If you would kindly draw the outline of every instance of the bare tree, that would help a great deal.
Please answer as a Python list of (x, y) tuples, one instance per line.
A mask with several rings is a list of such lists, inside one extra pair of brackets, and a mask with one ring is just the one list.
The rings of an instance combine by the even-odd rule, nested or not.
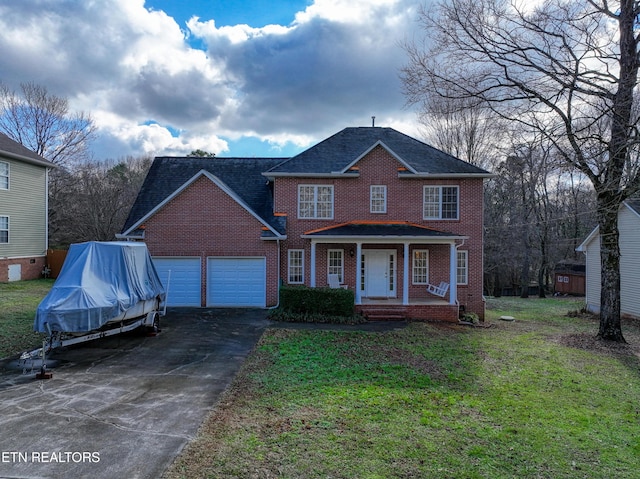
[(19, 94), (9, 89), (6, 85), (0, 84), (0, 130), (16, 141), (57, 165), (64, 165), (79, 159), (85, 159), (88, 155), (88, 145), (95, 134), (95, 127), (90, 116), (82, 112), (73, 113), (69, 111), (68, 99), (50, 94), (45, 87), (32, 83), (22, 83)]
[(420, 19), (428, 36), (425, 42), (405, 45), (410, 61), (401, 74), (409, 102), (421, 103), (426, 95), (477, 100), (504, 118), (540, 132), (552, 143), (565, 162), (589, 178), (596, 191), (598, 220), (601, 242), (601, 310), (598, 338), (623, 342), (620, 313), (620, 257), (617, 215), (621, 202), (639, 191), (637, 117), (634, 113), (634, 95), (638, 79), (639, 58), (638, 51), (640, 2), (631, 0), (548, 0), (536, 7), (514, 0), (450, 0), (431, 11), (421, 10)]
[(51, 173), (50, 193), (50, 244), (61, 247), (74, 243), (88, 241), (109, 241), (115, 239), (115, 235), (120, 232), (151, 164), (150, 157), (130, 157), (118, 161), (108, 160), (100, 162), (96, 161), (89, 161), (76, 165), (72, 168), (58, 168)]

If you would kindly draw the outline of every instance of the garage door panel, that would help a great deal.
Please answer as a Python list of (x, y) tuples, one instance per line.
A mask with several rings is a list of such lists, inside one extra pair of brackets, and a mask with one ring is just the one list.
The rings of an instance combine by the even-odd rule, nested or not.
[(153, 261), (165, 289), (169, 283), (168, 289), (167, 302), (167, 306), (201, 306), (201, 263), (200, 258), (172, 258), (154, 257)]
[(242, 307), (264, 307), (266, 303), (266, 263), (264, 258), (252, 258), (240, 257), (228, 258), (208, 258), (207, 271), (207, 304), (211, 306)]

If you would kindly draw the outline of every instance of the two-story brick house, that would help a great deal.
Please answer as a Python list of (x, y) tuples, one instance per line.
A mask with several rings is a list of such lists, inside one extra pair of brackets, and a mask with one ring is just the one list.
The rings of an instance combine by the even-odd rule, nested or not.
[[(347, 128), (292, 158), (156, 158), (120, 236), (146, 242), (164, 281), (169, 283), (169, 304), (199, 306), (247, 306), (268, 307), (277, 305), (279, 284), (302, 284), (314, 287), (328, 286), (330, 278), (355, 292), (356, 309), (368, 315), (399, 316), (420, 319), (457, 320), (460, 307), (484, 317), (482, 289), (483, 180), (491, 174), (388, 127)], [(445, 296), (428, 293), (428, 285), (447, 284)]]
[(0, 282), (34, 279), (39, 278), (45, 265), (48, 245), (48, 173), (55, 165), (4, 134), (0, 133)]

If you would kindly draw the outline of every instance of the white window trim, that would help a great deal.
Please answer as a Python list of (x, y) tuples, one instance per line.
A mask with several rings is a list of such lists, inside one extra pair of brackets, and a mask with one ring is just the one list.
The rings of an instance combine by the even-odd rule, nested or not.
[[(429, 249), (415, 249), (412, 253), (412, 268), (411, 272), (412, 278), (412, 284), (417, 285), (425, 285), (429, 283)], [(415, 253), (422, 252), (426, 253), (426, 269), (425, 282), (419, 282), (415, 281), (416, 273), (415, 275), (416, 267), (416, 260)]]
[[(344, 249), (328, 249), (327, 252), (327, 275), (332, 274), (339, 274), (339, 282), (343, 284), (344, 278)], [(331, 273), (331, 266), (330, 261), (331, 253), (339, 253), (340, 261), (340, 271), (336, 273)]]
[[(456, 280), (458, 285), (468, 285), (469, 265), (469, 256), (467, 250), (457, 250), (456, 265)], [(460, 266), (459, 263), (459, 255), (463, 254), (465, 258), (464, 275), (465, 282), (460, 282), (459, 279)]]
[[(375, 214), (383, 214), (387, 213), (387, 185), (370, 185), (370, 213)], [(374, 209), (374, 189), (379, 189), (383, 194), (383, 202), (382, 209), (378, 210)]]
[[(287, 264), (288, 268), (287, 275), (287, 284), (304, 284), (305, 272), (305, 257), (303, 249), (289, 249), (287, 255)], [(292, 259), (292, 252), (300, 253), (300, 257), (301, 281), (291, 281)], [(296, 269), (299, 266), (295, 265)]]
[[(298, 187), (298, 209), (298, 219), (309, 219), (332, 220), (334, 216), (334, 204), (335, 202), (334, 185), (326, 184), (299, 184)], [(313, 188), (314, 194), (314, 216), (301, 216), (301, 188)], [(331, 192), (331, 197), (330, 214), (327, 216), (318, 217), (318, 189), (323, 187), (330, 188)]]
[(7, 241), (5, 242), (0, 242), (0, 244), (10, 244), (10, 216), (6, 215), (0, 215), (0, 218), (6, 218), (7, 223), (7, 227), (6, 230), (3, 229), (1, 230), (0, 231), (6, 231), (7, 233)]
[[(460, 189), (458, 185), (423, 185), (423, 220), (430, 220), (457, 221), (460, 217)], [(456, 192), (456, 216), (453, 218), (442, 218), (443, 203), (442, 192), (443, 188), (455, 188)], [(426, 192), (428, 188), (431, 189), (438, 189), (438, 216), (428, 216), (425, 214), (426, 198)]]
[[(0, 164), (5, 164), (7, 169), (7, 175), (6, 173), (7, 183), (7, 187), (5, 188), (1, 186), (0, 185), (0, 190), (9, 190), (11, 181), (10, 180), (10, 165), (8, 162), (0, 161)], [(4, 177), (4, 175), (1, 176)]]

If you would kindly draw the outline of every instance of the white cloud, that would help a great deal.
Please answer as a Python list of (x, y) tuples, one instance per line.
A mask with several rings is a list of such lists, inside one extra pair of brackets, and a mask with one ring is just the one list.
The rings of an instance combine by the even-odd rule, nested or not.
[[(43, 2), (36, 0), (23, 0), (0, 4), (0, 80), (15, 89), (22, 82), (32, 81), (47, 87), (50, 92), (67, 97), (73, 107), (92, 114), (101, 135), (96, 145), (96, 156), (118, 157), (133, 154), (185, 154), (197, 148), (221, 154), (229, 148), (224, 138), (256, 137), (277, 148), (286, 145), (306, 146), (348, 126), (370, 125), (370, 117), (376, 114), (378, 126), (411, 125), (414, 114), (405, 110), (397, 71), (405, 62), (400, 43), (415, 25), (414, 0), (318, 0), (296, 15), (292, 25), (268, 25), (260, 29), (242, 25), (216, 27), (215, 19), (202, 22), (194, 15), (184, 30), (164, 12), (146, 10), (143, 0), (114, 0), (110, 2)], [(206, 51), (191, 46), (195, 41), (203, 41)]]

